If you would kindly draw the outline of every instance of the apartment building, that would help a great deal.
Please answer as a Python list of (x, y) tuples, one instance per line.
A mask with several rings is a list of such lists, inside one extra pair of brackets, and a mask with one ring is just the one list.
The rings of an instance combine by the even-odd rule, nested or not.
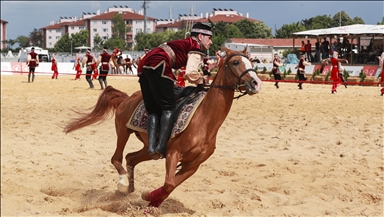
[(211, 14), (207, 12), (204, 17), (202, 12), (199, 16), (195, 14), (193, 15), (179, 14), (178, 19), (174, 20), (170, 19), (160, 20), (157, 21), (156, 32), (162, 32), (168, 30), (178, 31), (184, 29), (188, 28), (191, 24), (198, 22), (209, 22), (210, 19), (214, 23), (221, 21), (225, 23), (230, 24), (234, 23), (243, 19), (247, 19), (253, 22), (259, 22), (261, 21), (249, 18), (249, 13), (246, 13), (246, 16), (242, 16), (244, 15), (232, 9), (228, 9), (214, 8)]
[(1, 44), (1, 49), (5, 49), (7, 46), (8, 45), (4, 42), (3, 41), (7, 40), (7, 26), (8, 22), (4, 20), (0, 20), (0, 38), (2, 43)]
[[(59, 22), (55, 23), (51, 21), (50, 25), (42, 28), (41, 29), (45, 38), (45, 48), (53, 48), (56, 42), (64, 35), (68, 33), (70, 35), (85, 29), (89, 32), (88, 42), (91, 48), (95, 45), (93, 43), (95, 35), (98, 35), (105, 40), (106, 40), (112, 36), (112, 26), (113, 28), (112, 20), (116, 13), (120, 13), (122, 17), (130, 31), (126, 32), (126, 37), (127, 47), (133, 47), (134, 39), (137, 33), (144, 31), (144, 16), (142, 10), (137, 12), (126, 6), (121, 6), (119, 7), (115, 6), (102, 13), (101, 14), (99, 9), (96, 13), (89, 13), (83, 12), (83, 16), (78, 19), (75, 17), (60, 17)], [(156, 19), (148, 16), (147, 15), (146, 20), (147, 33), (151, 33), (155, 31)]]

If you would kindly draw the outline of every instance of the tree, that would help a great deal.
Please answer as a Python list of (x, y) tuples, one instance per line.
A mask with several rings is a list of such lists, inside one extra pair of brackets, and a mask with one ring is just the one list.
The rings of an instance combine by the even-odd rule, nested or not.
[(94, 47), (92, 48), (98, 50), (102, 50), (103, 48), (104, 41), (100, 36), (99, 34), (96, 34), (93, 40)]
[(29, 39), (30, 43), (29, 44), (33, 46), (40, 46), (40, 48), (43, 44), (43, 41), (44, 43), (42, 32), (35, 28), (31, 33), (30, 31)]
[(117, 37), (124, 41), (125, 41), (126, 37), (126, 32), (128, 31), (124, 20), (123, 19), (121, 14), (119, 13), (115, 13), (114, 17), (112, 19), (112, 25), (113, 23), (112, 30), (112, 35)]
[(344, 26), (347, 25), (360, 24), (364, 24), (364, 22), (360, 17), (356, 17), (353, 19), (350, 18), (346, 12), (342, 11), (336, 13), (332, 19), (331, 24), (332, 27)]
[(305, 26), (303, 26), (300, 22), (296, 22), (298, 23), (285, 24), (279, 29), (276, 30), (276, 34), (275, 37), (278, 38), (291, 38), (292, 33), (303, 31), (307, 30), (306, 29)]
[(29, 38), (26, 36), (18, 36), (15, 41), (17, 42), (15, 43), (18, 43), (20, 48), (27, 47), (29, 46)]
[(306, 29), (318, 29), (331, 28), (331, 24), (332, 18), (330, 16), (324, 15), (319, 15), (313, 18), (312, 19), (311, 28), (306, 27)]
[(245, 38), (271, 38), (272, 36), (272, 29), (265, 25), (265, 23), (261, 22), (253, 22), (247, 19), (242, 19), (242, 20), (235, 22), (234, 25), (238, 28)]
[(74, 49), (74, 47), (76, 47), (85, 45), (90, 46), (85, 42), (87, 42), (88, 36), (88, 31), (86, 30), (81, 30), (80, 32), (69, 35), (68, 33), (62, 36), (56, 43), (54, 47), (55, 48), (50, 50), (53, 52), (70, 52), (71, 50), (71, 38), (72, 40), (72, 52)]
[(118, 49), (127, 50), (125, 41), (118, 37), (119, 36), (113, 35), (115, 36), (111, 36), (113, 37), (108, 39), (109, 40), (104, 41), (103, 45), (107, 47), (109, 49), (120, 48)]

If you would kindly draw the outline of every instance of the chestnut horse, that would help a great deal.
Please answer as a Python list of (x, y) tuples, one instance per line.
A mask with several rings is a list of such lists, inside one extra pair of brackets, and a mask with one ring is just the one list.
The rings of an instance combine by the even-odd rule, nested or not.
[(114, 55), (111, 55), (110, 62), (110, 63), (114, 63), (112, 64), (111, 64), (113, 68), (112, 69), (112, 70), (116, 69), (116, 74), (123, 74), (120, 67), (123, 67), (123, 72), (125, 72), (126, 62), (124, 58), (121, 59), (121, 64), (118, 64), (117, 59), (118, 58)]
[[(243, 95), (247, 94), (252, 95), (258, 93), (261, 87), (261, 82), (246, 55), (246, 49), (242, 52), (233, 51), (224, 47), (223, 58), (221, 58), (222, 63), (203, 100), (200, 104), (186, 129), (181, 133), (170, 139), (167, 145), (165, 182), (163, 186), (153, 191), (147, 191), (142, 193), (142, 199), (150, 202), (148, 206), (159, 207), (162, 202), (182, 183), (196, 172), (200, 165), (212, 155), (215, 149), (217, 133), (229, 112), (234, 98), (235, 92), (239, 92)], [(91, 112), (83, 114), (81, 117), (71, 120), (64, 128), (64, 132), (68, 133), (93, 124), (100, 123), (108, 118), (111, 111), (115, 112), (115, 126), (117, 134), (117, 144), (115, 152), (111, 159), (111, 163), (115, 166), (119, 174), (118, 190), (123, 191), (128, 191), (130, 193), (134, 191), (134, 169), (137, 164), (151, 159), (148, 153), (148, 143), (147, 134), (142, 132), (138, 132), (126, 127), (131, 116), (142, 99), (141, 91), (136, 92), (130, 96), (125, 93), (108, 86), (101, 94), (96, 104)], [(129, 137), (133, 132), (144, 145), (142, 149), (135, 152), (129, 153), (125, 156), (127, 171), (122, 165), (124, 149)], [(177, 171), (178, 162), (181, 162), (181, 168)]]

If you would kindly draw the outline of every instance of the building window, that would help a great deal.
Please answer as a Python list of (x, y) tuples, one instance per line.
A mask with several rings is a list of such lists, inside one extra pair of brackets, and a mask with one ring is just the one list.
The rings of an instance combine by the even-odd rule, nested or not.
[(103, 32), (108, 32), (108, 28), (103, 28)]
[(85, 27), (79, 27), (79, 30), (84, 30)]
[(49, 30), (49, 34), (50, 33), (53, 31)]
[(56, 30), (56, 33), (60, 33), (62, 31), (60, 30)]
[(142, 32), (142, 29), (141, 28), (137, 28), (136, 31), (136, 33)]
[(49, 45), (52, 46), (52, 42), (49, 42)]
[(102, 21), (102, 24), (105, 24), (103, 25), (107, 24), (107, 21)]
[(109, 38), (106, 36), (101, 37), (104, 39), (102, 40), (107, 40)]
[(127, 25), (131, 24), (131, 21), (130, 20), (126, 20), (126, 24), (129, 24)]
[(93, 32), (97, 32), (97, 29), (95, 28), (94, 27)]
[(48, 39), (52, 39), (52, 36), (49, 36)]
[(147, 21), (147, 24), (151, 25), (151, 21)]
[(142, 24), (142, 21), (136, 21), (136, 24)]
[(71, 27), (71, 30), (74, 30), (74, 27)]
[(60, 36), (56, 36), (56, 39), (60, 39)]
[(97, 23), (97, 21), (92, 21), (94, 22), (92, 23), (96, 25)]
[(147, 28), (147, 33), (151, 33), (151, 28)]

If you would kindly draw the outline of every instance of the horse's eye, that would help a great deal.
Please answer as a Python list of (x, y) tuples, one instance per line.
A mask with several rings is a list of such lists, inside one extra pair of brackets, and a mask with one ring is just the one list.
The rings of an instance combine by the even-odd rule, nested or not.
[(239, 63), (239, 61), (238, 60), (234, 60), (233, 63), (233, 65), (238, 65)]

